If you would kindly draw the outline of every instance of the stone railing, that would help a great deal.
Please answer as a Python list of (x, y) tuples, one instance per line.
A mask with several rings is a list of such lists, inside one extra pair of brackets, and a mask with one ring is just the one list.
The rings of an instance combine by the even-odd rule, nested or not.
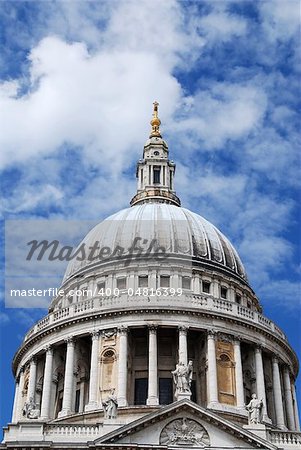
[(101, 432), (99, 424), (92, 425), (62, 424), (54, 424), (52, 425), (46, 425), (43, 432), (47, 435), (55, 436), (64, 436), (68, 437), (73, 436), (98, 436)]
[(275, 431), (271, 430), (270, 432), (269, 430), (269, 439), (272, 444), (281, 444), (281, 446), (290, 446), (301, 449), (301, 433), (299, 432), (287, 431)]
[(131, 296), (126, 293), (123, 293), (118, 296), (102, 297), (91, 298), (54, 311), (42, 319), (33, 326), (25, 336), (25, 341), (37, 333), (55, 324), (80, 316), (91, 315), (94, 313), (136, 307), (140, 309), (157, 307), (172, 309), (180, 308), (181, 310), (190, 308), (195, 310), (216, 312), (226, 316), (234, 317), (257, 325), (275, 334), (286, 341), (286, 335), (270, 320), (259, 313), (236, 303), (221, 299), (217, 299), (210, 295), (206, 296), (201, 294), (186, 294), (170, 296)]

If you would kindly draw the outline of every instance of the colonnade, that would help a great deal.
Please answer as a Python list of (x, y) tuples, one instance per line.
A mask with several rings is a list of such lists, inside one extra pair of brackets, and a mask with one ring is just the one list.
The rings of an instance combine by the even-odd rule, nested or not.
[[(297, 403), (294, 383), (292, 383), (289, 367), (284, 365), (280, 367), (279, 358), (272, 356), (273, 393), (275, 416), (275, 425), (281, 429), (285, 429), (287, 424), (288, 429), (300, 431)], [(219, 395), (217, 369), (216, 342), (219, 334), (213, 331), (207, 331), (207, 407), (219, 410)], [(117, 395), (119, 408), (128, 406), (128, 340), (129, 328), (121, 326), (118, 330), (119, 343), (117, 381)], [(159, 405), (158, 380), (158, 357), (157, 326), (148, 325), (148, 390), (147, 405)], [(73, 413), (73, 403), (75, 348), (75, 338), (70, 337), (65, 341), (66, 353), (62, 408), (58, 416), (63, 417)], [(85, 407), (85, 411), (90, 411), (98, 409), (99, 361), (99, 347), (100, 331), (92, 331), (91, 336), (91, 353), (89, 387), (89, 400)], [(45, 360), (42, 395), (40, 409), (40, 418), (46, 421), (52, 417), (50, 413), (52, 388), (53, 384), (53, 362), (55, 346), (46, 346), (45, 351)], [(235, 385), (236, 407), (239, 411), (245, 408), (244, 386), (241, 347), (241, 340), (237, 337), (232, 337), (235, 371)], [(267, 403), (263, 361), (262, 347), (257, 345), (254, 350), (256, 385), (256, 391), (257, 397), (263, 400), (264, 407), (263, 416), (264, 421), (270, 422), (267, 412)], [(16, 422), (22, 418), (22, 409), (24, 401), (22, 393), (24, 386), (24, 367), (22, 367), (17, 377), (12, 421)], [(29, 362), (29, 377), (26, 400), (35, 399), (37, 379), (37, 357), (33, 356)], [(187, 336), (188, 328), (181, 325), (178, 329), (178, 360), (187, 365), (188, 359), (188, 353)]]

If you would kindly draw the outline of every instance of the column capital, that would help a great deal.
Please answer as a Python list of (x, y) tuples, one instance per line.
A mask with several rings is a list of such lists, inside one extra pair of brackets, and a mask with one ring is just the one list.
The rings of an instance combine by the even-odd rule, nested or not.
[(21, 375), (24, 374), (24, 370), (25, 370), (24, 366), (21, 366), (18, 373), (15, 378), (17, 380), (15, 381), (19, 383)]
[(293, 373), (293, 372), (290, 365), (288, 363), (284, 363), (283, 366), (283, 368), (284, 372), (288, 372), (289, 376), (291, 377)]
[(207, 332), (207, 338), (213, 339), (215, 340), (217, 336), (218, 333), (217, 332), (215, 329), (208, 329)]
[(262, 344), (257, 344), (255, 347), (255, 353), (260, 353), (261, 355), (263, 347)]
[(92, 339), (92, 341), (100, 339), (99, 338), (100, 334), (100, 330), (94, 330), (90, 332), (90, 335)]
[(34, 354), (29, 360), (30, 366), (32, 364), (36, 365), (37, 363), (37, 358)]
[(275, 364), (279, 365), (279, 358), (275, 355), (273, 355), (272, 360), (273, 364)]
[(241, 336), (237, 335), (233, 335), (233, 343), (236, 345), (240, 344), (243, 340)]
[(53, 354), (53, 346), (49, 344), (50, 345), (47, 345), (43, 348), (46, 354)]
[(154, 324), (150, 324), (146, 325), (148, 326), (149, 333), (156, 334), (158, 326)]
[(74, 346), (75, 342), (75, 339), (73, 335), (71, 335), (67, 337), (64, 340), (64, 341), (67, 345), (68, 346)]
[(182, 325), (178, 327), (179, 333), (183, 333), (187, 334), (189, 327)]
[(121, 327), (118, 327), (118, 334), (121, 335), (127, 335), (128, 331), (128, 327), (123, 326), (119, 326)]

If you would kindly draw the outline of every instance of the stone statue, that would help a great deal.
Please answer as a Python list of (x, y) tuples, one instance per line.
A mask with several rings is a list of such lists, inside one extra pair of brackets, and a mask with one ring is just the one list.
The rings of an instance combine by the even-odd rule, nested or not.
[(252, 393), (252, 398), (248, 405), (246, 405), (246, 408), (248, 412), (248, 421), (249, 425), (262, 423), (262, 419), (263, 401), (262, 399), (257, 399), (256, 393)]
[(115, 389), (112, 389), (111, 393), (108, 397), (102, 404), (104, 412), (104, 417), (107, 419), (115, 419), (117, 416), (117, 412), (118, 404), (117, 399), (115, 395)]
[(188, 365), (186, 365), (182, 362), (179, 362), (176, 366), (176, 370), (172, 371), (173, 379), (174, 382), (178, 393), (185, 393), (183, 392), (191, 393), (191, 392), (190, 388), (192, 379), (193, 369), (192, 361), (189, 361)]
[(33, 399), (33, 397), (30, 397), (29, 401), (26, 401), (23, 408), (23, 416), (30, 419), (37, 419), (40, 415), (40, 410), (36, 408), (36, 404)]

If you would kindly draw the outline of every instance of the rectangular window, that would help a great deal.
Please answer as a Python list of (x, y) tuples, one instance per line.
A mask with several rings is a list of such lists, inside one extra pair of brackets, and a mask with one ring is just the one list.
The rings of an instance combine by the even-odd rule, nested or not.
[(154, 166), (153, 169), (153, 183), (156, 184), (160, 184), (160, 167), (156, 166)]
[(207, 281), (204, 281), (203, 279), (202, 284), (202, 292), (206, 293), (210, 293), (210, 285), (211, 283)]
[(241, 304), (241, 295), (237, 294), (235, 296), (235, 300), (237, 304)]
[(75, 413), (78, 413), (79, 412), (80, 396), (80, 391), (81, 390), (77, 389), (75, 395)]
[(249, 301), (247, 301), (247, 306), (250, 310), (251, 308), (251, 302)]
[(148, 394), (148, 378), (141, 378), (139, 379), (135, 379), (135, 391), (134, 404), (137, 405), (146, 405), (147, 396)]
[(160, 287), (166, 287), (166, 288), (170, 287), (170, 276), (165, 275), (161, 275), (160, 278)]
[(100, 291), (104, 291), (105, 289), (105, 281), (101, 282), (98, 282), (97, 284), (97, 288), (98, 292)]
[(171, 378), (159, 378), (159, 404), (161, 405), (165, 405), (169, 404), (173, 402), (173, 383)]
[(148, 287), (148, 277), (147, 275), (143, 276), (145, 275), (141, 276), (139, 276), (138, 279), (138, 287)]
[(170, 189), (173, 190), (173, 172), (170, 171)]
[(143, 169), (140, 169), (140, 184), (142, 187), (143, 181)]
[(166, 168), (167, 167), (163, 166), (163, 185), (165, 185), (165, 178)]
[(227, 291), (228, 291), (226, 287), (222, 286), (221, 287), (221, 298), (227, 299)]
[(126, 289), (126, 278), (124, 277), (120, 278), (117, 278), (117, 288), (120, 289)]
[(186, 276), (185, 276), (183, 277), (182, 278), (182, 288), (185, 289), (191, 289), (191, 278)]

